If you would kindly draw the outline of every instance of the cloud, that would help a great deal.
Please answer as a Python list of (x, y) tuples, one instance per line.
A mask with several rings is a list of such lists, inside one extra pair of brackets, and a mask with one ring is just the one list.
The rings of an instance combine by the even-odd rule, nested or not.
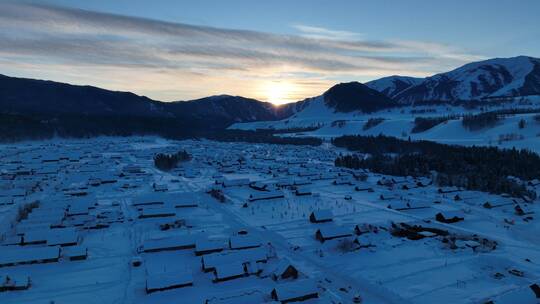
[(337, 80), (361, 80), (394, 74), (426, 75), (462, 64), (476, 57), (441, 44), (410, 41), (373, 41), (364, 39), (362, 34), (305, 25), (294, 25), (300, 35), (281, 35), (256, 31), (228, 29), (169, 22), (68, 8), (36, 4), (0, 2), (0, 66), (5, 73), (29, 77), (40, 77), (85, 84), (102, 85), (107, 88), (132, 91), (158, 99), (172, 100), (193, 98), (211, 94), (230, 93), (265, 99), (264, 93), (259, 90), (263, 83), (276, 80), (294, 82), (298, 88), (290, 99), (316, 95)]
[(300, 31), (302, 37), (313, 38), (318, 39), (341, 40), (355, 40), (359, 39), (363, 36), (362, 34), (348, 31), (337, 30), (333, 30), (321, 27), (298, 24), (292, 26)]

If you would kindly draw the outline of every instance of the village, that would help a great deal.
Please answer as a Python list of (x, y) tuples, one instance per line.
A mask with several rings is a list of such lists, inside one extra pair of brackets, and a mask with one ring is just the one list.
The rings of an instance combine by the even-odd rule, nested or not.
[[(431, 178), (385, 176), (367, 171), (334, 167), (334, 159), (342, 153), (350, 153), (325, 144), (320, 147), (217, 142), (205, 140), (174, 141), (154, 137), (102, 138), (86, 140), (67, 139), (4, 144), (0, 148), (0, 303), (202, 303), (209, 304), (290, 303), (434, 303), (441, 299), (453, 303), (539, 303), (540, 293), (540, 228), (538, 203), (531, 199), (469, 191), (455, 187), (438, 187)], [(155, 168), (153, 158), (157, 153), (174, 153), (186, 150), (193, 157), (167, 172)], [(540, 190), (540, 181), (534, 180), (527, 187)]]

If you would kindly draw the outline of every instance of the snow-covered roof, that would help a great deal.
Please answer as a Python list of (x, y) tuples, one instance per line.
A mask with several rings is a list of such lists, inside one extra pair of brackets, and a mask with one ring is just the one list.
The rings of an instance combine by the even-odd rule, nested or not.
[(219, 240), (201, 239), (197, 239), (195, 243), (195, 250), (196, 252), (200, 252), (216, 250), (224, 249), (226, 246), (226, 242), (223, 240)]
[(173, 216), (176, 214), (176, 210), (174, 208), (170, 207), (162, 207), (158, 208), (143, 208), (141, 211), (140, 216), (143, 217), (152, 217), (169, 216)]
[(251, 201), (261, 200), (268, 199), (280, 198), (284, 197), (284, 193), (282, 191), (278, 190), (273, 190), (275, 191), (259, 192), (258, 192), (250, 194), (249, 199)]
[(233, 249), (252, 248), (261, 246), (261, 240), (257, 237), (256, 237), (249, 235), (246, 236), (242, 235), (237, 235), (235, 236), (231, 236), (229, 240), (230, 248)]
[(246, 249), (243, 250), (209, 254), (202, 257), (203, 264), (205, 269), (211, 269), (218, 265), (225, 264), (236, 261), (241, 261), (239, 262), (246, 263), (252, 261), (267, 261), (267, 252), (263, 248), (259, 247), (258, 248)]
[(30, 247), (26, 248), (14, 247), (8, 247), (2, 248), (0, 258), (0, 266), (3, 265), (25, 263), (36, 261), (56, 259), (60, 257), (60, 248), (56, 246), (52, 247)]
[(285, 301), (299, 298), (310, 295), (318, 295), (318, 290), (317, 285), (315, 280), (311, 279), (305, 279), (296, 281), (279, 284), (275, 286), (273, 292), (276, 296), (278, 301)]
[(156, 273), (147, 275), (146, 282), (146, 288), (148, 291), (165, 289), (170, 288), (176, 286), (183, 286), (193, 284), (193, 276), (191, 271), (186, 271), (182, 272), (174, 271), (175, 272), (170, 272)]
[(195, 245), (196, 236), (192, 235), (184, 235), (180, 236), (172, 236), (163, 238), (155, 239), (149, 239), (145, 240), (142, 246), (142, 250), (146, 252), (165, 250), (171, 249), (182, 248), (194, 247)]
[(351, 231), (348, 229), (344, 227), (335, 225), (324, 225), (326, 226), (321, 226), (318, 230), (321, 234), (323, 238), (331, 238), (335, 237), (352, 235)]
[(312, 212), (312, 214), (315, 220), (318, 221), (325, 221), (332, 220), (333, 218), (333, 214), (331, 210), (329, 209), (324, 209), (320, 210), (316, 210)]
[(245, 273), (244, 265), (240, 262), (229, 262), (231, 263), (216, 265), (214, 270), (215, 276), (215, 278), (219, 280), (238, 276), (244, 275)]

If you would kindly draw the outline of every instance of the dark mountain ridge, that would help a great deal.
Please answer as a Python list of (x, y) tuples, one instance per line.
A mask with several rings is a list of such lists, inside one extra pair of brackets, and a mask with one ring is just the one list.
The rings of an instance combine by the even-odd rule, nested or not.
[(325, 103), (328, 106), (334, 108), (336, 112), (344, 112), (361, 111), (365, 113), (369, 113), (391, 107), (397, 106), (397, 103), (389, 97), (365, 85), (358, 82), (351, 82), (347, 83), (341, 83), (332, 87), (323, 94)]

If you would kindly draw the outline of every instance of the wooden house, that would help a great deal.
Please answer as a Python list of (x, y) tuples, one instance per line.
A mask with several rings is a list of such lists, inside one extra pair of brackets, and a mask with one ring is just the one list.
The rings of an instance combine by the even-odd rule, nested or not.
[(271, 271), (270, 269), (270, 274), (271, 278), (275, 281), (287, 279), (297, 279), (299, 274), (299, 272), (296, 267), (295, 268), (289, 260), (285, 258), (286, 259), (281, 259), (277, 264), (273, 265), (273, 267)]
[(284, 198), (284, 194), (282, 191), (276, 190), (275, 191), (259, 192), (251, 194), (250, 195), (248, 200), (251, 202), (256, 201), (263, 200), (267, 200), (280, 198)]
[(333, 220), (333, 215), (331, 210), (327, 209), (322, 209), (324, 210), (317, 210), (312, 212), (309, 217), (311, 223), (318, 223), (329, 222)]
[(164, 207), (160, 208), (143, 208), (140, 213), (139, 218), (143, 219), (148, 218), (154, 218), (171, 217), (176, 215), (176, 211), (172, 208)]
[(178, 272), (168, 272), (152, 274), (147, 275), (146, 282), (146, 293), (150, 294), (154, 292), (167, 290), (185, 287), (193, 286), (193, 276), (190, 271)]
[(81, 246), (72, 246), (62, 250), (63, 257), (68, 259), (72, 261), (79, 260), (86, 260), (88, 256), (88, 252), (87, 247)]
[(39, 247), (23, 248), (17, 247), (9, 248), (2, 248), (2, 253), (0, 256), (0, 267), (14, 266), (23, 264), (44, 263), (58, 262), (60, 255), (60, 247), (56, 246), (57, 247)]
[(315, 234), (315, 238), (321, 242), (322, 243), (329, 240), (340, 238), (351, 237), (352, 233), (347, 229), (343, 227), (334, 225), (326, 225), (328, 226), (323, 226), (318, 229)]
[(256, 248), (261, 246), (261, 240), (258, 238), (253, 236), (247, 235), (237, 235), (235, 236), (231, 236), (229, 239), (229, 245), (230, 249), (235, 250), (245, 249)]
[(245, 268), (245, 265), (241, 262), (235, 261), (224, 264), (216, 265), (213, 270), (214, 276), (213, 282), (221, 282), (235, 279), (243, 277), (248, 275)]
[(141, 248), (141, 252), (156, 252), (163, 251), (180, 250), (191, 249), (195, 248), (195, 237), (190, 235), (185, 235), (183, 236), (174, 236), (163, 238), (155, 239), (151, 239), (145, 240)]
[(224, 252), (207, 254), (202, 256), (201, 259), (202, 269), (206, 272), (213, 271), (217, 265), (225, 264), (237, 261), (241, 262), (244, 264), (252, 262), (266, 262), (268, 259), (267, 255), (267, 251), (260, 247), (258, 248), (249, 249), (234, 251)]
[(226, 187), (231, 187), (248, 185), (250, 184), (250, 180), (247, 178), (233, 179), (229, 179), (225, 178), (223, 181), (223, 186)]
[(309, 299), (318, 298), (319, 292), (315, 281), (310, 279), (301, 280), (279, 284), (271, 291), (271, 295), (272, 299), (281, 303), (286, 303), (304, 301)]
[(298, 187), (297, 186), (294, 192), (296, 196), (308, 196), (312, 194), (311, 190), (309, 188), (301, 186)]
[(197, 239), (195, 243), (195, 254), (198, 256), (214, 253), (223, 251), (224, 250), (226, 245), (224, 240), (219, 240), (201, 239)]

